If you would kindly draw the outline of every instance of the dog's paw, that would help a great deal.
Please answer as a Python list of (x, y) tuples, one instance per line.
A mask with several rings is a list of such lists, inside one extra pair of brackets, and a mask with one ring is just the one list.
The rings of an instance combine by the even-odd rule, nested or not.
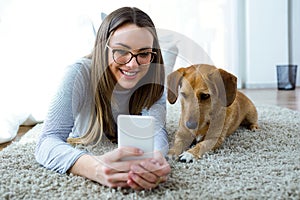
[(179, 154), (179, 161), (182, 162), (190, 163), (194, 161), (195, 161), (195, 159), (193, 155), (191, 153), (187, 152), (183, 152), (180, 156)]

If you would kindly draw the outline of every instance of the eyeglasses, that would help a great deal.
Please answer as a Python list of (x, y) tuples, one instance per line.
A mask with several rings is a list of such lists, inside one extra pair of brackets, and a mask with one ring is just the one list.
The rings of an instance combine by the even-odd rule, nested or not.
[(138, 64), (141, 65), (146, 65), (150, 64), (153, 60), (156, 54), (156, 52), (148, 51), (142, 52), (137, 54), (133, 54), (132, 52), (122, 49), (114, 49), (111, 47), (107, 45), (106, 45), (112, 52), (113, 56), (113, 60), (118, 64), (123, 65), (128, 63), (131, 61), (133, 57), (135, 57)]

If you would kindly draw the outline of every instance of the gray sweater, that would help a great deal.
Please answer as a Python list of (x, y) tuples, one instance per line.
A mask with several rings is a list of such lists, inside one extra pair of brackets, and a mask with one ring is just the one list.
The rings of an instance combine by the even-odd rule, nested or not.
[[(91, 60), (83, 58), (74, 64), (68, 67), (62, 82), (59, 87), (57, 92), (50, 106), (48, 114), (44, 122), (42, 132), (37, 143), (35, 154), (36, 159), (40, 164), (49, 169), (60, 173), (64, 173), (75, 163), (78, 158), (87, 152), (77, 149), (76, 149), (66, 142), (68, 137), (78, 137), (85, 133), (87, 129), (92, 103), (90, 85), (90, 72)], [(148, 110), (144, 109), (141, 115), (149, 115), (155, 117), (156, 121), (155, 126), (155, 149), (160, 151), (166, 156), (169, 147), (168, 144), (167, 133), (165, 129), (166, 115), (166, 95), (165, 94)], [(116, 120), (119, 114), (128, 114), (129, 91), (114, 91), (113, 94), (119, 109), (117, 110), (113, 110), (113, 120)]]

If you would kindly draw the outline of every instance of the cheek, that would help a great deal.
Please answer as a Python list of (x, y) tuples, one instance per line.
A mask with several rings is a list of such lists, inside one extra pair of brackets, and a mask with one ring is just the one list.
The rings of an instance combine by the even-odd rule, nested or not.
[(112, 63), (109, 65), (110, 70), (116, 79), (119, 80), (122, 74), (121, 73), (119, 70), (118, 66), (116, 64)]

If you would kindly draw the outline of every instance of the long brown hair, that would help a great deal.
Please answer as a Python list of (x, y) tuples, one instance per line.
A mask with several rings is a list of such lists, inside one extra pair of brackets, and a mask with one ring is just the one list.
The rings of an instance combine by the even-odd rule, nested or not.
[(101, 139), (104, 132), (110, 139), (115, 140), (116, 138), (116, 124), (113, 119), (112, 112), (112, 94), (117, 82), (114, 76), (111, 72), (108, 66), (108, 53), (106, 45), (113, 32), (121, 26), (125, 24), (134, 24), (140, 27), (145, 27), (153, 36), (153, 49), (156, 53), (156, 56), (151, 64), (147, 73), (140, 82), (136, 88), (130, 99), (129, 106), (129, 113), (139, 115), (144, 108), (149, 109), (163, 95), (165, 76), (164, 66), (156, 30), (154, 24), (149, 16), (144, 12), (137, 8), (131, 7), (124, 7), (114, 11), (104, 19), (97, 33), (96, 39), (93, 51), (87, 57), (91, 59), (91, 82), (94, 102), (87, 131), (82, 137), (78, 138), (68, 139), (68, 143), (80, 143), (87, 144), (92, 143), (97, 144)]

